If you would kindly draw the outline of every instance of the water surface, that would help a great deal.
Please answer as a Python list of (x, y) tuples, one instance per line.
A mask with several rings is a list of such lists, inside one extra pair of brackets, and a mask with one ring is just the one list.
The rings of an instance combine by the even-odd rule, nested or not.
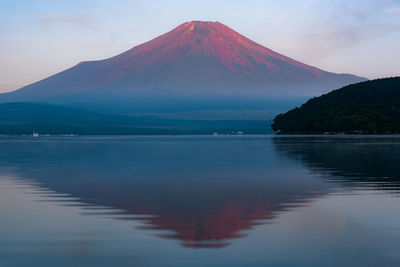
[(0, 138), (0, 266), (133, 266), (222, 266), (299, 265), (309, 266), (400, 265), (400, 136), (339, 136), (333, 137), (281, 136), (149, 137), (134, 137), (78, 137)]

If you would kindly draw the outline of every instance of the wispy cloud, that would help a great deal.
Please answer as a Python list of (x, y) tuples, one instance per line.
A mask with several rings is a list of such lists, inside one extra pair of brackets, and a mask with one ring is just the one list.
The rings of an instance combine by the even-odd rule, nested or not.
[(391, 7), (393, 8), (389, 8), (385, 10), (385, 13), (400, 14), (400, 7)]
[[(308, 30), (310, 32), (299, 31), (298, 35), (303, 47), (302, 52), (311, 58), (324, 57), (343, 49), (356, 49), (355, 47), (366, 41), (383, 37), (394, 33), (400, 31), (400, 23), (393, 22), (393, 18), (386, 18), (383, 12), (400, 14), (400, 8), (394, 5), (395, 1), (389, 0), (383, 0), (379, 3), (371, 0), (366, 0), (361, 4), (354, 4), (354, 2), (344, 2), (336, 3), (330, 2), (325, 7), (325, 18), (320, 18), (320, 21)], [(314, 12), (318, 14), (318, 10)]]
[(65, 25), (78, 27), (81, 28), (96, 29), (96, 25), (93, 20), (88, 17), (83, 15), (79, 15), (57, 14), (53, 14), (51, 15), (47, 15), (34, 20), (34, 23), (38, 25), (39, 27), (43, 28), (47, 28), (55, 26), (59, 26), (63, 24)]

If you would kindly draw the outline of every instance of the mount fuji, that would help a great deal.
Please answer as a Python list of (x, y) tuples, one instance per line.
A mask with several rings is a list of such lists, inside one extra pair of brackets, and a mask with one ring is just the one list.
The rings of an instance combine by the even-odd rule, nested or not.
[(21, 101), (68, 105), (81, 108), (112, 111), (126, 114), (143, 113), (185, 112), (196, 110), (230, 110), (247, 109), (282, 110), (303, 102), (307, 98), (350, 84), (367, 80), (353, 75), (331, 73), (297, 61), (258, 44), (219, 22), (192, 21), (180, 25), (171, 31), (120, 54), (107, 59), (94, 61), (84, 61), (66, 70), (12, 92), (0, 95), (0, 103)]

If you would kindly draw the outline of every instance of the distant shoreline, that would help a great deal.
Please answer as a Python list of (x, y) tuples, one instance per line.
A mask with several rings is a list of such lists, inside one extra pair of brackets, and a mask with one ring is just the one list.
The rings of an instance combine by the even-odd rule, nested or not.
[(0, 135), (0, 140), (3, 138), (23, 138), (31, 140), (42, 140), (54, 138), (94, 138), (113, 138), (146, 137), (206, 137), (215, 139), (222, 138), (240, 138), (263, 137), (300, 137), (325, 137), (323, 138), (346, 137), (392, 137), (399, 136), (400, 138), (400, 133), (388, 134), (356, 134), (328, 135), (322, 134), (290, 133), (274, 133), (270, 134), (251, 134), (235, 135), (221, 134), (216, 136), (212, 134), (167, 134), (159, 135), (161, 134), (133, 135), (100, 135), (93, 134), (83, 135), (41, 135), (37, 136), (27, 135)]
[(280, 135), (278, 136), (285, 135), (291, 135), (296, 136), (300, 135), (317, 136), (369, 136), (388, 135), (400, 135), (400, 133), (327, 133), (329, 134), (325, 133), (275, 133), (275, 135)]

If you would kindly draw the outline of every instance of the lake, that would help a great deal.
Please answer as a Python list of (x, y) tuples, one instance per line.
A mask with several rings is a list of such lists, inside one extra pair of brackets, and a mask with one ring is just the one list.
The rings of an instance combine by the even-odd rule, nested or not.
[(44, 137), (0, 137), (0, 266), (255, 266), (400, 266), (400, 136), (188, 136)]

